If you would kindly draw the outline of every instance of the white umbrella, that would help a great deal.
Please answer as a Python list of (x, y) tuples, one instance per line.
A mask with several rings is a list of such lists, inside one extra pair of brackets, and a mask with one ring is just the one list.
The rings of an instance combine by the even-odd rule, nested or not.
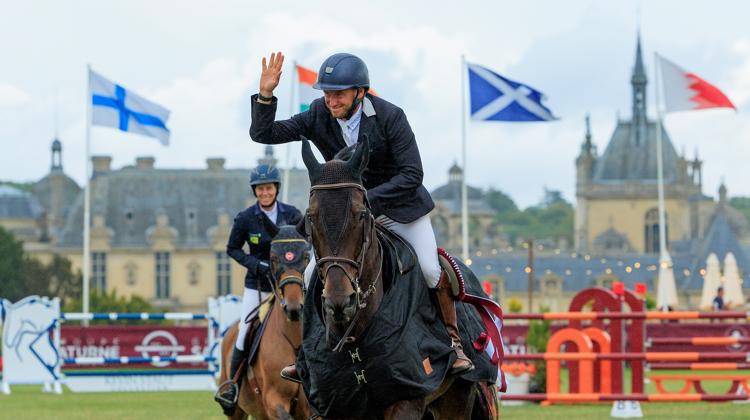
[(671, 258), (668, 252), (665, 251), (663, 255), (660, 259), (659, 268), (659, 272), (657, 290), (657, 309), (662, 310), (668, 307), (676, 309), (678, 302), (675, 281)]
[(721, 277), (719, 264), (719, 260), (716, 254), (711, 253), (706, 260), (706, 273), (703, 278), (703, 285), (700, 304), (700, 310), (711, 310), (712, 308), (713, 300), (716, 295), (717, 289), (721, 284)]
[(732, 308), (736, 308), (744, 305), (745, 300), (743, 294), (741, 283), (741, 279), (739, 275), (737, 263), (733, 254), (730, 252), (726, 254), (724, 262), (724, 298), (726, 303)]

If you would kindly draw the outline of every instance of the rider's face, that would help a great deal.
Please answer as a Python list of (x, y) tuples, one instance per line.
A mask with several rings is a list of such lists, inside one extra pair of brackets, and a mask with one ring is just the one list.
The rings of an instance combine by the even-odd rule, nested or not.
[(354, 102), (356, 95), (363, 96), (363, 92), (358, 89), (352, 88), (350, 89), (340, 90), (334, 91), (328, 90), (324, 92), (325, 103), (334, 118), (344, 118)]
[(272, 206), (275, 200), (277, 191), (276, 185), (273, 183), (268, 183), (266, 184), (260, 184), (255, 187), (255, 193), (261, 206), (267, 208)]

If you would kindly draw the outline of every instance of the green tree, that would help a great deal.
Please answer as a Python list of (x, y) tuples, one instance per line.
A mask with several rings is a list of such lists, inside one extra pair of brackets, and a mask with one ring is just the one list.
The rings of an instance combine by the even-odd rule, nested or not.
[(742, 212), (748, 221), (750, 223), (750, 197), (732, 197), (729, 201), (730, 205), (735, 208)]
[(38, 260), (30, 257), (28, 255), (23, 257), (20, 273), (20, 283), (19, 288), (23, 294), (20, 298), (32, 295), (49, 296), (50, 294), (48, 271), (47, 267)]
[(22, 242), (16, 239), (12, 233), (0, 227), (0, 297), (13, 301), (16, 301), (25, 296), (21, 281), (22, 269), (24, 261), (24, 254)]
[(53, 259), (47, 267), (48, 288), (52, 296), (60, 297), (63, 305), (69, 300), (79, 298), (82, 292), (82, 274), (79, 272), (74, 274), (72, 270), (72, 265), (70, 260), (55, 253)]
[(518, 212), (519, 210), (511, 197), (501, 191), (490, 188), (485, 195), (485, 199), (491, 208), (500, 215), (510, 214)]
[(503, 225), (505, 231), (510, 237), (511, 241), (515, 241), (520, 238), (527, 239), (550, 239), (557, 240), (563, 238), (572, 244), (574, 225), (574, 209), (571, 204), (563, 200), (555, 200), (541, 205), (528, 207), (522, 211), (514, 211), (510, 210), (496, 215), (496, 220)]
[(22, 242), (15, 239), (14, 235), (0, 227), (0, 297), (13, 301), (19, 300), (30, 295), (36, 295), (60, 297), (63, 303), (68, 299), (80, 296), (81, 279), (80, 272), (77, 276), (73, 274), (70, 261), (62, 256), (55, 254), (50, 264), (46, 265), (24, 253)]
[[(547, 320), (530, 320), (527, 336), (527, 346), (530, 353), (542, 353), (546, 352), (548, 342), (551, 336), (551, 321)], [(536, 372), (533, 377), (533, 383), (530, 387), (530, 392), (535, 393), (542, 393), (546, 392), (546, 362), (543, 360), (538, 360), (534, 362), (536, 368)], [(543, 307), (539, 309), (541, 313), (549, 312), (549, 308)]]

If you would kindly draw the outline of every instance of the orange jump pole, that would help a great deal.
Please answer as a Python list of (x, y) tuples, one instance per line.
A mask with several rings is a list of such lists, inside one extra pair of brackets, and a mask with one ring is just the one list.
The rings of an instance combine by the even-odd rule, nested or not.
[(549, 352), (544, 353), (508, 354), (504, 355), (504, 360), (530, 360), (573, 361), (616, 360), (643, 360), (656, 363), (663, 362), (697, 362), (720, 361), (741, 361), (750, 360), (750, 354), (745, 352), (739, 353), (717, 352), (673, 352), (619, 353), (604, 353), (604, 354), (572, 352)]
[(750, 363), (724, 363), (720, 362), (708, 363), (692, 363), (679, 362), (675, 363), (653, 363), (649, 365), (652, 370), (689, 370), (694, 371), (717, 370), (725, 370), (729, 371), (744, 370), (750, 370)]
[(691, 402), (710, 401), (714, 402), (727, 401), (741, 401), (750, 399), (749, 395), (723, 395), (681, 394), (602, 394), (591, 393), (587, 394), (525, 394), (507, 395), (501, 394), (499, 399), (509, 401), (544, 401), (552, 403), (559, 402), (576, 402), (585, 403), (623, 401), (664, 402)]
[(664, 338), (652, 338), (648, 340), (648, 345), (652, 346), (655, 345), (683, 345), (706, 346), (713, 346), (736, 345), (750, 344), (750, 338), (742, 337), (684, 337), (678, 338), (666, 337)]
[(615, 319), (638, 319), (661, 320), (683, 320), (706, 319), (750, 319), (750, 313), (742, 311), (700, 312), (696, 311), (680, 311), (672, 312), (650, 311), (646, 312), (641, 311), (637, 312), (549, 312), (541, 314), (533, 313), (503, 313), (504, 320), (535, 320), (533, 319), (558, 321), (565, 320), (592, 320)]

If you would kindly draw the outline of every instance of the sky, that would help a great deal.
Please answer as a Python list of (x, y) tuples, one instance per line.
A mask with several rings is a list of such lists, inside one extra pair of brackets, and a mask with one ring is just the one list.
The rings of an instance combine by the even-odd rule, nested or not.
[[(372, 85), (382, 97), (404, 109), (417, 138), (424, 167), (424, 184), (431, 190), (447, 182), (449, 166), (461, 162), (462, 114), (461, 57), (546, 93), (546, 104), (560, 120), (543, 123), (471, 122), (468, 126), (466, 178), (470, 186), (501, 189), (523, 207), (540, 203), (544, 188), (560, 190), (568, 201), (575, 201), (575, 160), (584, 137), (586, 113), (590, 114), (594, 144), (603, 152), (618, 119), (630, 117), (630, 81), (639, 27), (648, 77), (648, 113), (654, 118), (653, 53), (657, 52), (722, 89), (737, 107), (737, 112), (719, 109), (666, 115), (665, 124), (677, 151), (704, 159), (704, 193), (714, 197), (723, 178), (731, 196), (750, 194), (745, 172), (750, 153), (750, 3), (741, 0), (704, 2), (666, 1), (655, 2), (582, 0), (506, 2), (390, 1), (342, 3), (345, 7), (330, 2), (254, 1), (23, 1), (0, 0), (0, 181), (37, 181), (49, 172), (51, 142), (56, 135), (63, 143), (63, 170), (82, 185), (85, 177), (86, 66), (171, 110), (171, 143), (167, 148), (152, 139), (95, 126), (91, 131), (91, 154), (113, 156), (113, 169), (133, 164), (137, 156), (154, 156), (156, 168), (204, 168), (206, 158), (224, 157), (228, 168), (252, 168), (265, 147), (249, 140), (250, 96), (258, 91), (261, 57), (280, 50), (288, 57), (278, 90), (280, 119), (291, 114), (292, 62), (314, 69), (333, 52), (352, 52), (367, 61)], [(280, 162), (303, 167), (297, 144), (274, 147)]]

